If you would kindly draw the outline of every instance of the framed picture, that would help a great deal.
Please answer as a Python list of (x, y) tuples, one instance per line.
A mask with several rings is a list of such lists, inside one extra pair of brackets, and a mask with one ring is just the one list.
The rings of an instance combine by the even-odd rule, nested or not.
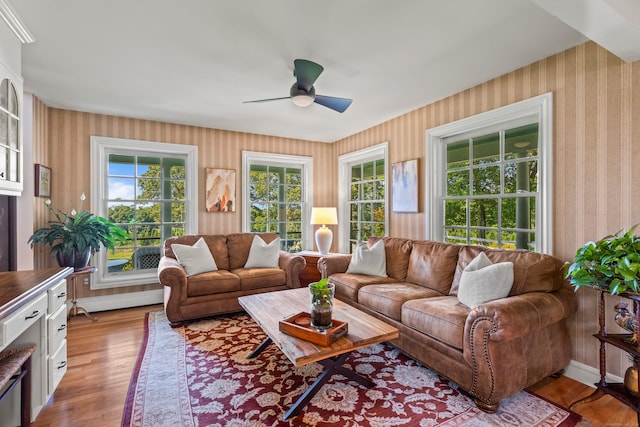
[(236, 208), (236, 171), (229, 169), (205, 168), (206, 183), (205, 184), (205, 202), (207, 212), (235, 212)]
[(418, 159), (413, 159), (392, 164), (392, 210), (395, 212), (401, 212), (418, 213)]
[(35, 196), (40, 197), (51, 197), (51, 169), (43, 165), (39, 164), (35, 164)]

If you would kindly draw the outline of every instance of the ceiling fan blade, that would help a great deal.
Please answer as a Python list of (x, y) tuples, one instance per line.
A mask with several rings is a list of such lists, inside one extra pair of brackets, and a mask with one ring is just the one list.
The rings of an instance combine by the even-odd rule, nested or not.
[(298, 87), (303, 89), (308, 92), (310, 90), (314, 83), (322, 72), (324, 68), (320, 65), (314, 62), (302, 59), (296, 59), (294, 62), (294, 75), (297, 79)]
[(314, 102), (341, 113), (345, 111), (352, 103), (352, 99), (340, 98), (320, 95), (316, 95)]
[(290, 99), (290, 97), (281, 97), (277, 98), (263, 99), (259, 100), (245, 101), (242, 103), (259, 103), (273, 101), (279, 100)]

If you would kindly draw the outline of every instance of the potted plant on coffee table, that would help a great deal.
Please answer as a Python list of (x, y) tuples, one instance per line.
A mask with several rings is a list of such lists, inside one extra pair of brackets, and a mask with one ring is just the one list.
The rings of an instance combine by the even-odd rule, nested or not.
[[(61, 267), (72, 266), (76, 270), (86, 267), (91, 256), (100, 250), (102, 246), (114, 251), (116, 242), (125, 240), (131, 236), (125, 230), (103, 217), (94, 214), (86, 210), (77, 211), (73, 210), (69, 214), (51, 207), (51, 199), (44, 203), (56, 219), (48, 221), (48, 226), (37, 229), (28, 241), (31, 245), (38, 244), (50, 247), (51, 253)], [(84, 192), (81, 197), (81, 202), (85, 199)]]
[(584, 246), (577, 250), (573, 263), (569, 265), (566, 271), (566, 277), (577, 291), (581, 286), (586, 286), (599, 288), (613, 294), (619, 294), (625, 292), (637, 293), (640, 288), (640, 237), (634, 235), (635, 225), (625, 232), (621, 231), (615, 234), (607, 236), (597, 241), (587, 242)]

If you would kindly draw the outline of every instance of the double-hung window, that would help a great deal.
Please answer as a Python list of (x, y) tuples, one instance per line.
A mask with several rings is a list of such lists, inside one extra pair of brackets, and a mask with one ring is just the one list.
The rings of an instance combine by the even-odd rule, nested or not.
[(427, 198), (432, 206), (428, 226), (430, 238), (453, 243), (474, 244), (497, 248), (518, 249), (547, 252), (551, 251), (551, 178), (551, 95), (546, 95), (428, 131), (429, 176), (433, 177)]
[(128, 141), (123, 147), (123, 140), (94, 137), (92, 143), (95, 170), (99, 171), (93, 183), (98, 197), (92, 197), (94, 211), (99, 215), (104, 216), (131, 234), (127, 241), (117, 243), (115, 251), (101, 251), (96, 258), (100, 287), (112, 286), (116, 283), (127, 284), (157, 281), (156, 272), (164, 240), (169, 237), (195, 233), (197, 229), (197, 197), (193, 197), (197, 173), (194, 164), (198, 160), (196, 147), (138, 141)]
[(309, 214), (308, 210), (311, 185), (311, 176), (312, 160), (308, 157), (270, 154), (244, 151), (243, 156), (243, 187), (245, 196), (243, 200), (244, 207), (243, 212), (244, 230), (250, 232), (269, 232), (279, 234), (281, 241), (281, 249), (290, 252), (297, 252), (308, 248), (310, 231), (308, 223)]
[(386, 236), (388, 211), (387, 194), (388, 179), (387, 174), (387, 144), (386, 143), (341, 156), (339, 160), (340, 203), (341, 211), (339, 222), (341, 239), (339, 243), (339, 251), (345, 253), (351, 253), (354, 246), (359, 242), (366, 242), (370, 236)]

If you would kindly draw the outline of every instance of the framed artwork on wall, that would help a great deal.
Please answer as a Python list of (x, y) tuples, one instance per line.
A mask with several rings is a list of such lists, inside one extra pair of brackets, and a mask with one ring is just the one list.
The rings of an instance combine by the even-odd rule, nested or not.
[(231, 169), (205, 168), (205, 176), (206, 180), (205, 185), (205, 203), (207, 212), (235, 212), (236, 208), (236, 171)]
[(35, 196), (40, 197), (51, 197), (51, 170), (50, 168), (40, 164), (35, 164)]
[(401, 212), (418, 213), (418, 159), (413, 159), (392, 164), (392, 208), (393, 212)]

